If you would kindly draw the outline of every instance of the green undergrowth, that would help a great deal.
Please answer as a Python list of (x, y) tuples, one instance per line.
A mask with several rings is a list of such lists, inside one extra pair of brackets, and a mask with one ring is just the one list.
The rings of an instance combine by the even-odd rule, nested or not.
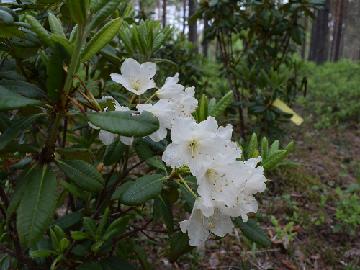
[(315, 127), (320, 128), (328, 128), (335, 125), (344, 124), (349, 124), (359, 122), (360, 118), (360, 64), (349, 60), (343, 60), (336, 63), (326, 63), (322, 65), (316, 65), (313, 63), (305, 63), (304, 70), (308, 78), (308, 89), (306, 97), (301, 99), (307, 110), (315, 113)]

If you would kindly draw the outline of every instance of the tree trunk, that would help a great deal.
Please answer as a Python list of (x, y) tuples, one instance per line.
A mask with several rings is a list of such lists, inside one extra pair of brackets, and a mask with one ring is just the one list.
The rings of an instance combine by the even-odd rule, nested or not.
[(197, 20), (194, 20), (190, 22), (191, 18), (195, 13), (197, 8), (197, 0), (189, 0), (189, 19), (188, 17), (189, 23), (189, 41), (193, 43), (196, 47), (197, 45)]
[(163, 0), (162, 3), (162, 24), (164, 28), (166, 27), (166, 23), (167, 9), (167, 0)]
[(138, 15), (141, 19), (143, 16), (143, 5), (142, 0), (139, 0), (138, 3), (139, 10)]
[(187, 0), (183, 0), (183, 27), (182, 32), (185, 36), (186, 23), (187, 19), (186, 17), (187, 5)]
[(318, 64), (320, 64), (328, 60), (329, 28), (328, 29), (329, 15), (329, 0), (326, 0), (325, 5), (323, 8), (317, 11), (317, 15), (315, 19), (312, 24), (312, 29), (310, 47), (309, 60), (314, 61)]
[(301, 56), (304, 61), (306, 58), (306, 51), (307, 39), (307, 35), (306, 35), (308, 27), (308, 18), (306, 17), (304, 17), (304, 31), (305, 33), (303, 43), (301, 47)]
[(208, 31), (209, 25), (208, 20), (205, 16), (204, 21), (203, 38), (202, 45), (203, 53), (204, 57), (208, 57), (208, 40), (206, 38), (206, 32)]
[(345, 6), (345, 1), (343, 0), (337, 0), (336, 4), (335, 17), (335, 23), (332, 44), (332, 61), (338, 61), (340, 57), (341, 46), (341, 42), (343, 31), (344, 10)]

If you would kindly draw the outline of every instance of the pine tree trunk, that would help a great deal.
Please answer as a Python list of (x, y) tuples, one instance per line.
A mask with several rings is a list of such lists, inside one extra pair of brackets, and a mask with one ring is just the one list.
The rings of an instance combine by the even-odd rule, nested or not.
[(202, 45), (203, 53), (204, 57), (208, 57), (208, 41), (205, 37), (209, 27), (208, 19), (205, 16), (204, 21), (203, 38)]
[(312, 24), (312, 29), (310, 47), (309, 60), (316, 62), (318, 65), (328, 60), (329, 30), (328, 26), (329, 18), (329, 4), (330, 4), (329, 0), (326, 0), (325, 5), (323, 8), (317, 11), (317, 15), (315, 19)]
[(183, 0), (183, 27), (182, 32), (185, 36), (186, 22), (187, 20), (186, 16), (187, 12), (186, 14), (187, 8), (187, 0)]
[(304, 61), (306, 58), (306, 51), (307, 39), (307, 35), (306, 35), (308, 27), (308, 18), (306, 17), (304, 17), (304, 31), (305, 33), (303, 43), (301, 47), (301, 56)]
[(188, 17), (189, 23), (189, 41), (193, 43), (196, 47), (197, 45), (197, 21), (192, 21), (190, 22), (191, 17), (195, 14), (197, 6), (197, 0), (189, 0), (189, 19)]
[(336, 11), (335, 21), (335, 25), (333, 37), (332, 52), (332, 61), (338, 61), (340, 57), (341, 45), (342, 36), (343, 30), (344, 10), (345, 6), (345, 1), (343, 0), (337, 0)]
[(162, 26), (165, 27), (166, 27), (166, 23), (167, 9), (167, 0), (163, 0), (162, 5)]
[(139, 11), (138, 15), (141, 19), (143, 16), (143, 5), (142, 0), (139, 0), (138, 3)]

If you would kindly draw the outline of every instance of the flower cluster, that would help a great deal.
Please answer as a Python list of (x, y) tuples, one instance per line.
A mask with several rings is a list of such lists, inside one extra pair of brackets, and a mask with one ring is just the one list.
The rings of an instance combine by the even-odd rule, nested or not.
[[(224, 127), (219, 127), (215, 118), (209, 117), (198, 124), (192, 116), (197, 107), (197, 101), (194, 97), (194, 87), (186, 88), (179, 83), (178, 73), (174, 76), (167, 78), (164, 85), (155, 92), (159, 100), (153, 104), (140, 104), (136, 106), (139, 112), (146, 111), (153, 113), (159, 120), (160, 128), (148, 137), (157, 142), (165, 138), (169, 129), (171, 133), (171, 142), (163, 153), (162, 159), (167, 165), (173, 168), (188, 167), (197, 180), (197, 195), (192, 212), (188, 220), (180, 222), (180, 227), (183, 232), (187, 232), (192, 246), (202, 246), (211, 233), (221, 237), (233, 232), (233, 225), (232, 218), (240, 216), (245, 222), (248, 218), (246, 214), (257, 211), (257, 202), (253, 194), (264, 191), (266, 178), (262, 167), (258, 165), (260, 158), (255, 158), (244, 161), (240, 160), (242, 153), (238, 145), (231, 140), (233, 129), (231, 125)], [(122, 65), (120, 74), (111, 74), (112, 80), (120, 84), (128, 90), (136, 95), (144, 94), (147, 90), (156, 88), (153, 78), (156, 73), (156, 65), (152, 63), (139, 64), (136, 60), (126, 59)], [(99, 136), (104, 144), (109, 144), (114, 140), (115, 135), (106, 131), (100, 131)], [(114, 100), (114, 111), (125, 111), (130, 109), (122, 106)], [(131, 144), (133, 139), (121, 136), (121, 141), (126, 144)], [(102, 99), (114, 99), (111, 97), (105, 97)]]

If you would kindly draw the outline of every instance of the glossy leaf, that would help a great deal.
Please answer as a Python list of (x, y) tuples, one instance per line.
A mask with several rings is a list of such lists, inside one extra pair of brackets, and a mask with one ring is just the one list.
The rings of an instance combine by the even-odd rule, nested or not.
[(68, 0), (66, 1), (72, 20), (73, 18), (73, 21), (79, 24), (84, 24), (86, 20), (89, 1), (87, 0)]
[(32, 106), (41, 104), (42, 103), (38, 100), (28, 98), (11, 91), (4, 87), (0, 86), (0, 111), (9, 110), (15, 109), (27, 106)]
[(84, 161), (80, 160), (68, 160), (66, 161), (56, 161), (59, 167), (65, 174), (65, 175), (77, 185), (85, 190), (93, 192), (100, 191), (103, 187), (103, 180), (101, 174), (90, 164)]
[(61, 21), (51, 12), (49, 12), (48, 15), (48, 19), (51, 31), (52, 31), (52, 33), (60, 35), (64, 37), (65, 37), (64, 30)]
[(39, 39), (44, 43), (50, 46), (52, 45), (52, 44), (49, 33), (40, 23), (37, 19), (30, 15), (26, 15), (26, 20), (31, 26), (31, 30), (35, 33), (36, 33)]
[(112, 112), (107, 112), (87, 113), (87, 117), (92, 124), (102, 129), (115, 133), (129, 137), (142, 137), (150, 134), (154, 132), (158, 129), (159, 125), (157, 118), (150, 113), (146, 112), (139, 114), (134, 114), (131, 112), (120, 112), (110, 111)]
[(35, 120), (41, 116), (42, 115), (38, 114), (32, 116), (15, 121), (6, 129), (4, 133), (0, 135), (0, 150), (4, 149), (12, 140), (16, 138), (19, 134), (27, 129)]
[(96, 27), (101, 23), (113, 13), (114, 13), (121, 2), (120, 0), (109, 0), (105, 1), (104, 0), (100, 1), (92, 1), (97, 3), (92, 3), (91, 9), (92, 8), (95, 15), (94, 16), (90, 23), (90, 28), (92, 29)]
[(277, 150), (270, 154), (263, 163), (263, 166), (265, 170), (273, 169), (277, 165), (287, 156), (288, 152), (285, 150)]
[(30, 172), (28, 176), (28, 181), (26, 185), (26, 189), (20, 202), (17, 213), (17, 229), (21, 243), (28, 247), (32, 245), (43, 236), (42, 235), (48, 227), (53, 217), (56, 205), (57, 197), (57, 187), (55, 175), (50, 171), (48, 165), (39, 166)]
[(254, 220), (248, 220), (247, 222), (243, 222), (241, 218), (235, 218), (234, 221), (235, 225), (240, 228), (240, 229), (245, 236), (247, 238), (251, 241), (254, 242), (263, 247), (269, 247), (271, 244), (271, 242), (265, 233), (257, 224)]
[(210, 110), (209, 115), (214, 116), (214, 117), (218, 116), (222, 113), (229, 107), (233, 100), (233, 95), (232, 91), (230, 91), (222, 97), (215, 105), (211, 111)]
[(123, 192), (120, 198), (121, 202), (127, 205), (138, 205), (144, 203), (150, 199), (156, 197), (161, 192), (163, 183), (165, 176), (158, 174), (152, 175), (146, 175), (139, 178)]
[(45, 93), (38, 86), (24, 81), (16, 80), (10, 80), (2, 79), (4, 80), (0, 80), (0, 86), (2, 86), (11, 91), (23, 96), (30, 98), (41, 98), (45, 97)]
[(259, 156), (258, 148), (258, 144), (257, 135), (254, 133), (253, 133), (249, 142), (247, 150), (247, 158), (255, 158)]
[(106, 45), (112, 40), (119, 30), (122, 22), (122, 18), (118, 18), (109, 22), (95, 34), (95, 36), (91, 39), (86, 47), (83, 52), (82, 57), (82, 61), (84, 62), (89, 60), (97, 53)]

